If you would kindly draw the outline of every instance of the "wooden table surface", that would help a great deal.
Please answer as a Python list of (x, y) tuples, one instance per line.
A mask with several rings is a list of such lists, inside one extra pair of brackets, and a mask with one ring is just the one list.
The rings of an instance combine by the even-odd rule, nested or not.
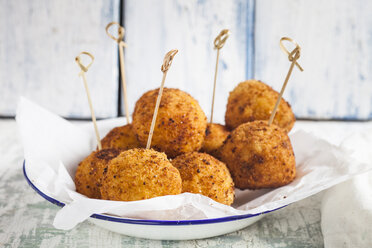
[[(242, 230), (222, 236), (201, 240), (179, 241), (158, 241), (135, 238), (114, 233), (96, 226), (86, 221), (70, 231), (64, 231), (55, 229), (52, 224), (55, 215), (59, 208), (45, 200), (30, 188), (24, 178), (22, 171), (23, 154), (21, 141), (18, 136), (15, 120), (0, 120), (0, 247), (123, 247), (266, 247), (323, 247), (323, 239), (320, 222), (321, 218), (320, 208), (322, 193), (313, 196), (270, 214), (258, 222)], [(371, 122), (360, 123), (330, 122), (308, 122), (300, 121), (296, 123), (295, 129), (302, 129), (311, 131), (322, 137), (326, 137), (331, 142), (337, 144), (345, 137), (355, 131), (372, 126)]]

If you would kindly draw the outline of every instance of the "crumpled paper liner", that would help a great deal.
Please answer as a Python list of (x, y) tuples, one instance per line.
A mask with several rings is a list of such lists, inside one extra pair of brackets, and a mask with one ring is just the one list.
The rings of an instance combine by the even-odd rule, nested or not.
[[(127, 218), (162, 220), (186, 220), (214, 218), (245, 214), (254, 214), (276, 209), (305, 198), (346, 180), (355, 175), (360, 174), (372, 169), (372, 165), (366, 161), (353, 158), (353, 150), (339, 146), (335, 146), (304, 131), (298, 131), (290, 136), (296, 158), (297, 177), (291, 184), (274, 189), (254, 190), (236, 190), (236, 199), (231, 207), (219, 203), (207, 197), (198, 194), (186, 193), (175, 195), (158, 197), (146, 200), (126, 202), (90, 199), (76, 192), (73, 180), (78, 163), (92, 152), (96, 146), (92, 124), (75, 125), (21, 97), (18, 108), (16, 118), (23, 143), (26, 163), (26, 172), (36, 187), (46, 194), (66, 204), (57, 214), (53, 223), (56, 228), (65, 230), (70, 229), (86, 219), (94, 213), (104, 213)], [(102, 137), (113, 127), (126, 124), (121, 118), (112, 120), (97, 122)]]

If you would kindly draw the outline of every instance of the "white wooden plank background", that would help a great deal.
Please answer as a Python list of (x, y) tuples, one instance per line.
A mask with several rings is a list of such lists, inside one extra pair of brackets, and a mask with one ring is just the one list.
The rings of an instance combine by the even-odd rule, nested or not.
[(74, 59), (77, 54), (84, 50), (90, 51), (95, 57), (95, 61), (87, 75), (96, 112), (98, 117), (109, 117), (117, 115), (117, 89), (118, 85), (117, 46), (105, 33), (105, 27), (107, 23), (119, 19), (119, 0), (102, 1), (98, 0), (84, 0), (80, 1), (68, 0), (57, 0), (53, 1), (43, 0), (26, 1), (18, 0), (0, 0), (0, 115), (14, 115), (18, 97), (24, 95), (55, 112), (62, 115), (72, 117), (90, 117), (89, 110), (82, 80), (77, 75), (79, 71)]
[(283, 36), (288, 36), (296, 39), (302, 47), (302, 56), (299, 60), (305, 71), (301, 73), (296, 68), (289, 83), (285, 96), (292, 105), (295, 113), (298, 117), (315, 118), (330, 118), (363, 119), (372, 118), (372, 1), (366, 0), (344, 0), (340, 1), (334, 0), (323, 1), (319, 0), (308, 1), (304, 0), (259, 0), (256, 4), (255, 49), (255, 77), (261, 79), (279, 90), (289, 67), (289, 61), (279, 48), (278, 41)]
[(221, 51), (219, 72), (216, 91), (215, 116), (215, 121), (223, 122), (228, 93), (238, 82), (244, 80), (249, 72), (251, 58), (247, 56), (253, 30), (251, 26), (253, 19), (253, 1), (236, 0), (232, 1), (208, 1), (156, 0), (125, 0), (125, 10), (126, 41), (129, 47), (125, 50), (126, 57), (127, 75), (130, 109), (133, 109), (135, 101), (146, 91), (160, 86), (162, 75), (160, 69), (165, 53), (170, 50), (175, 48), (179, 50), (167, 75), (166, 87), (179, 88), (186, 91), (198, 100), (208, 116), (210, 111), (216, 52), (213, 48), (213, 41), (222, 29), (227, 28), (231, 30), (231, 35)]
[[(253, 76), (250, 70), (254, 70), (254, 78), (263, 80), (279, 91), (289, 66), (287, 58), (279, 49), (279, 40), (283, 35), (296, 38), (304, 50), (300, 62), (306, 70), (302, 73), (295, 70), (284, 97), (291, 103), (297, 117), (320, 119), (326, 118), (363, 119), (372, 118), (372, 42), (371, 38), (372, 28), (372, 2), (367, 0), (343, 1), (270, 0), (252, 1), (247, 4), (240, 0), (228, 1), (172, 1), (126, 0), (125, 5), (125, 22), (127, 30), (127, 40), (130, 45), (127, 51), (129, 86), (132, 104), (145, 90), (158, 86), (161, 76), (159, 68), (163, 54), (171, 48), (177, 48), (181, 51), (176, 57), (166, 85), (170, 87), (178, 87), (189, 92), (198, 99), (204, 110), (209, 114), (211, 92), (215, 55), (211, 42), (221, 28), (230, 28), (233, 34), (222, 51), (222, 64), (218, 81), (216, 109), (218, 120), (222, 120), (228, 93), (237, 83)], [(254, 32), (255, 53), (248, 52), (245, 44)], [(254, 31), (249, 29), (254, 18)], [(255, 13), (250, 10), (256, 2)], [(255, 60), (247, 67), (247, 61)]]
[[(292, 105), (297, 117), (318, 119), (326, 118), (361, 119), (372, 119), (372, 2), (367, 0), (320, 1), (290, 0), (235, 0), (231, 1), (165, 0), (124, 0), (124, 10), (127, 48), (125, 52), (130, 109), (132, 111), (135, 101), (147, 90), (158, 87), (161, 79), (160, 67), (164, 54), (175, 47), (180, 50), (168, 75), (166, 86), (181, 88), (194, 96), (209, 116), (213, 75), (216, 52), (213, 48), (213, 40), (222, 28), (229, 28), (233, 32), (221, 53), (221, 60), (217, 85), (216, 121), (222, 123), (228, 94), (238, 82), (253, 77), (260, 79), (279, 90), (289, 65), (285, 55), (279, 50), (278, 41), (284, 35), (296, 38), (303, 48), (300, 62), (306, 70), (301, 73), (295, 69), (285, 95)], [(60, 114), (71, 117), (90, 117), (82, 81), (77, 77), (78, 69), (73, 59), (80, 50), (90, 50), (97, 58), (89, 73), (88, 78), (98, 117), (109, 117), (117, 115), (118, 79), (117, 49), (114, 42), (106, 37), (104, 30), (106, 23), (119, 18), (119, 0), (101, 1), (46, 0), (24, 1), (18, 0), (12, 1), (0, 0), (0, 115), (14, 115), (18, 96), (22, 94)]]

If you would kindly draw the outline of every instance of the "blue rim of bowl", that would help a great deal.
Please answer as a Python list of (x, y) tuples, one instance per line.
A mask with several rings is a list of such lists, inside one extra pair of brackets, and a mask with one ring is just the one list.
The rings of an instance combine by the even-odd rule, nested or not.
[[(236, 215), (232, 216), (217, 218), (208, 219), (190, 220), (181, 220), (177, 221), (169, 220), (147, 220), (133, 219), (129, 219), (101, 214), (94, 214), (89, 217), (93, 218), (103, 220), (116, 222), (129, 224), (152, 225), (163, 225), (167, 226), (180, 225), (190, 225), (211, 224), (225, 222), (233, 221), (243, 219), (250, 218), (269, 213), (278, 210), (287, 206), (287, 205), (271, 210), (255, 214)], [(64, 207), (65, 205), (64, 203), (57, 200), (47, 195), (37, 188), (31, 181), (26, 172), (26, 162), (24, 159), (23, 166), (23, 172), (26, 180), (31, 187), (40, 195), (45, 199), (50, 202), (60, 207)]]

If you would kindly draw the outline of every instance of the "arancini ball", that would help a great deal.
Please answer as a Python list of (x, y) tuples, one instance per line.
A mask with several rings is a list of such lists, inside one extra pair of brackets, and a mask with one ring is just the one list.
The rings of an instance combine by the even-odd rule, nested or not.
[(223, 204), (230, 205), (234, 202), (234, 184), (229, 171), (224, 163), (218, 160), (212, 156), (206, 153), (190, 152), (179, 156), (172, 160), (171, 162), (180, 172), (182, 180), (182, 192), (187, 192), (201, 194)]
[(217, 158), (219, 158), (219, 150), (230, 133), (230, 131), (224, 126), (220, 124), (210, 123), (207, 124), (206, 134), (201, 151), (209, 154)]
[[(164, 88), (158, 112), (151, 145), (152, 148), (158, 151), (165, 152), (171, 159), (186, 152), (197, 151), (202, 147), (204, 139), (207, 122), (206, 116), (196, 100), (187, 93), (177, 89)], [(142, 146), (146, 145), (149, 133), (154, 111), (159, 89), (155, 89), (145, 93), (136, 103), (133, 115), (133, 129), (136, 134), (139, 141)]]
[(101, 198), (106, 200), (125, 201), (133, 201), (147, 199), (160, 196), (181, 194), (182, 188), (182, 181), (179, 171), (168, 161), (166, 154), (158, 152), (152, 149), (135, 148), (123, 152), (109, 163), (108, 170), (104, 173), (104, 177), (102, 181), (101, 194)]
[[(226, 126), (232, 130), (244, 123), (259, 120), (269, 120), (271, 114), (277, 100), (279, 94), (269, 86), (260, 81), (254, 80), (249, 80), (240, 83), (230, 94), (228, 100), (225, 117)], [(293, 126), (295, 121), (295, 117), (289, 104), (282, 98), (273, 122), (275, 124), (289, 132)]]
[(125, 150), (136, 148), (140, 148), (141, 146), (138, 141), (134, 132), (131, 124), (129, 124), (122, 126), (113, 128), (102, 140), (101, 142), (102, 146), (103, 149), (108, 148), (116, 148), (120, 149)]
[(290, 140), (286, 132), (279, 127), (273, 124), (269, 126), (266, 121), (255, 121), (243, 124), (236, 128), (226, 140), (220, 151), (222, 161), (225, 162), (230, 171), (236, 187), (242, 189), (252, 189), (273, 188), (285, 185), (293, 181), (296, 175), (295, 158)]
[(90, 198), (100, 199), (101, 195), (99, 190), (104, 171), (105, 171), (110, 160), (114, 158), (119, 155), (121, 151), (117, 149), (103, 149), (99, 151), (94, 151), (87, 157), (82, 161), (78, 164), (77, 170), (75, 174), (75, 180), (76, 191)]

